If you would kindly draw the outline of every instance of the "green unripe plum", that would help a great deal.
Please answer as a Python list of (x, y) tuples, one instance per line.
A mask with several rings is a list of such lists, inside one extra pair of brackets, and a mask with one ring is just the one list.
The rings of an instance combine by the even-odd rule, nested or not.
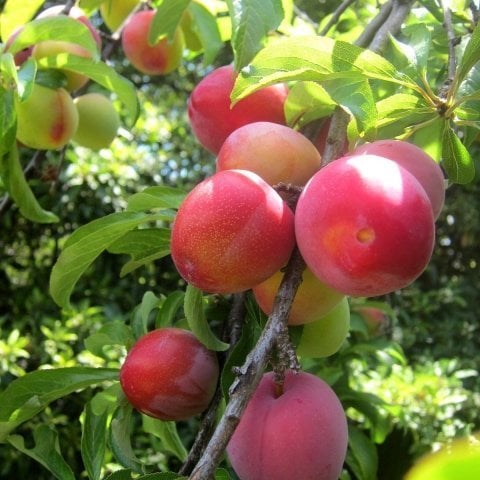
[(209, 293), (233, 293), (247, 290), (267, 279), (287, 263), (295, 244), (293, 213), (276, 191), (256, 174), (245, 170), (226, 170), (217, 173), (200, 183), (189, 193), (180, 206), (172, 228), (171, 249), (172, 258), (180, 275), (189, 283)]
[(215, 353), (209, 350), (189, 331), (178, 328), (170, 327), (151, 331), (139, 339), (128, 353), (120, 371), (120, 381), (122, 389), (130, 403), (141, 412), (152, 417), (167, 421), (175, 421), (187, 419), (204, 411), (208, 406), (214, 394), (219, 376), (219, 367)]
[(350, 325), (350, 310), (347, 297), (344, 297), (339, 304), (323, 317), (315, 321), (304, 326), (297, 350), (298, 355), (305, 357), (320, 358), (332, 355), (338, 351), (344, 342), (348, 334)]
[(343, 468), (348, 442), (348, 432), (346, 416), (338, 398), (329, 385), (319, 378), (309, 373), (287, 371), (283, 386), (277, 385), (271, 372), (264, 375), (247, 406), (227, 447), (227, 453), (233, 468), (241, 480), (338, 480)]
[(217, 171), (229, 169), (243, 169), (252, 171), (256, 173), (272, 186), (281, 183), (303, 186), (320, 167), (321, 163), (321, 156), (315, 147), (305, 136), (289, 127), (271, 122), (254, 122), (238, 128), (229, 135), (223, 144), (218, 154), (216, 163)]
[(74, 99), (74, 103), (78, 111), (79, 121), (78, 127), (72, 139), (82, 146), (95, 150), (108, 147), (116, 136), (120, 123), (119, 115), (113, 104), (108, 98), (101, 94), (97, 93), (87, 93)]
[[(297, 291), (289, 314), (288, 323), (292, 325), (306, 324), (317, 320), (325, 315), (331, 310), (344, 298), (343, 294), (331, 288), (323, 283), (314, 276), (310, 269), (306, 268), (303, 274), (303, 279)], [(276, 294), (284, 275), (282, 271), (277, 271), (274, 275), (263, 282), (253, 287), (253, 293), (257, 302), (264, 313), (268, 315), (272, 312)]]
[(78, 126), (78, 113), (71, 96), (65, 89), (51, 89), (35, 83), (29, 97), (21, 103), (17, 97), (15, 101), (15, 107), (17, 118), (17, 139), (23, 144), (28, 147), (41, 150), (58, 149), (64, 146), (71, 140)]
[(100, 7), (100, 14), (104, 22), (112, 32), (116, 31), (122, 24), (126, 20), (128, 16), (140, 2), (140, 0), (105, 0)]
[(171, 43), (166, 37), (159, 40), (155, 45), (149, 45), (149, 33), (152, 22), (156, 12), (152, 10), (137, 12), (129, 19), (123, 29), (121, 38), (122, 44), (122, 48), (126, 57), (135, 68), (140, 72), (150, 75), (160, 75), (170, 73), (180, 65), (182, 58), (184, 46), (184, 41), (181, 29), (177, 29)]
[(435, 228), (432, 206), (422, 186), (410, 172), (392, 160), (374, 155), (356, 155), (337, 159), (319, 170), (306, 185), (298, 200), (295, 216), (295, 228), (298, 247), (307, 265), (321, 281), (346, 295), (371, 297), (386, 294), (405, 287), (411, 283), (424, 271), (430, 260), (434, 246)]
[(434, 159), (417, 146), (408, 142), (397, 140), (380, 140), (362, 145), (349, 154), (356, 155), (368, 154), (381, 156), (396, 162), (413, 174), (425, 190), (431, 203), (434, 214), (434, 218), (437, 219), (443, 207), (445, 199), (445, 182), (444, 175), (440, 166), (436, 163)]

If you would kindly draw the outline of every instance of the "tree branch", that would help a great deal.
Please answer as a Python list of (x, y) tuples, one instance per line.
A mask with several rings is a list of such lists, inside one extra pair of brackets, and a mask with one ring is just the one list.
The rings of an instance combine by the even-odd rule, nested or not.
[(344, 0), (337, 8), (333, 13), (332, 17), (331, 18), (325, 26), (319, 33), (319, 35), (323, 36), (327, 34), (331, 27), (336, 24), (343, 13), (348, 7), (357, 1), (358, 0)]
[(248, 402), (260, 381), (277, 338), (285, 327), (293, 300), (301, 280), (305, 264), (297, 248), (295, 248), (287, 267), (276, 297), (273, 310), (261, 335), (255, 347), (249, 354), (243, 366), (238, 369), (238, 375), (230, 389), (230, 398), (225, 411), (214, 433), (201, 458), (190, 476), (190, 480), (207, 480), (211, 479), (218, 464)]

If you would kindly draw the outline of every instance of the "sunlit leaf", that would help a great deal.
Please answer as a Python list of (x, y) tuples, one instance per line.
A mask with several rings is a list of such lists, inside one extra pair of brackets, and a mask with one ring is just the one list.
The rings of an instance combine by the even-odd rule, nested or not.
[(455, 83), (460, 84), (465, 78), (469, 72), (480, 59), (480, 24), (477, 23), (466, 46), (459, 64), (455, 74)]
[(52, 56), (44, 57), (38, 60), (38, 66), (45, 68), (51, 68), (64, 70), (79, 73), (93, 80), (100, 85), (113, 92), (117, 95), (119, 100), (125, 105), (129, 116), (129, 125), (133, 125), (137, 120), (139, 113), (139, 104), (136, 90), (134, 85), (124, 77), (118, 74), (114, 68), (100, 61), (95, 61), (91, 59), (65, 53)]
[(72, 470), (63, 457), (60, 450), (58, 434), (53, 428), (45, 424), (41, 424), (36, 427), (34, 431), (34, 438), (35, 446), (32, 448), (26, 448), (23, 436), (17, 435), (13, 435), (8, 438), (9, 443), (24, 454), (32, 458), (41, 464), (53, 474), (58, 480), (76, 480)]
[(23, 25), (33, 18), (36, 13), (44, 2), (44, 0), (31, 0), (27, 1), (23, 0), (7, 0), (0, 15), (0, 36), (4, 43), (17, 27)]
[(281, 0), (227, 0), (231, 17), (233, 37), (231, 41), (235, 59), (235, 67), (237, 71), (248, 64), (263, 45), (263, 38), (270, 32), (278, 27), (283, 19), (283, 9)]
[(209, 349), (215, 351), (225, 351), (230, 345), (218, 339), (212, 331), (209, 325), (205, 314), (203, 296), (202, 291), (188, 284), (186, 291), (184, 302), (184, 311), (189, 327), (198, 339), (201, 342)]
[(166, 36), (169, 40), (173, 40), (176, 31), (185, 9), (187, 8), (191, 0), (177, 0), (173, 2), (168, 0), (164, 0), (159, 4), (157, 3), (152, 23), (150, 28), (148, 41), (150, 45), (156, 44), (161, 38)]
[(159, 209), (177, 209), (185, 197), (186, 193), (182, 189), (166, 186), (156, 186), (152, 187), (149, 187), (140, 192), (129, 197), (127, 206), (127, 210), (132, 211), (145, 211)]

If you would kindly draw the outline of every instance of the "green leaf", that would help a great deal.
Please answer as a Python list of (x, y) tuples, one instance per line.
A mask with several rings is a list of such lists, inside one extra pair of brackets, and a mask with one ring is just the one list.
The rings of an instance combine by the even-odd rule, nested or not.
[(110, 445), (113, 453), (118, 462), (123, 466), (128, 468), (138, 473), (143, 473), (143, 467), (140, 461), (135, 454), (132, 448), (131, 440), (132, 408), (126, 401), (116, 409), (113, 415), (110, 426)]
[(469, 152), (462, 142), (450, 126), (447, 123), (444, 130), (442, 148), (443, 166), (449, 180), (456, 183), (465, 184), (471, 182), (475, 176), (475, 168), (473, 160)]
[(25, 25), (19, 34), (12, 43), (9, 48), (9, 52), (14, 53), (43, 41), (47, 40), (64, 41), (74, 43), (82, 47), (90, 53), (93, 59), (99, 60), (98, 47), (89, 29), (82, 23), (70, 17), (63, 15), (57, 15), (33, 20)]
[(117, 212), (95, 220), (79, 228), (70, 236), (65, 244), (64, 248), (52, 269), (50, 280), (50, 292), (55, 302), (60, 306), (65, 307), (69, 306), (69, 299), (74, 287), (82, 275), (98, 256), (113, 243), (134, 228), (151, 220), (156, 220), (155, 215), (150, 215), (137, 212)]
[(104, 411), (101, 415), (94, 414), (90, 401), (85, 406), (81, 442), (81, 452), (82, 458), (89, 480), (100, 480), (106, 450), (107, 432), (107, 427), (108, 411)]
[(104, 358), (105, 354), (103, 347), (110, 345), (123, 345), (128, 348), (133, 344), (135, 340), (131, 331), (124, 323), (123, 321), (111, 321), (103, 325), (98, 332), (96, 332), (87, 337), (84, 342), (85, 348), (98, 357)]
[[(0, 158), (2, 158), (12, 147), (14, 145), (16, 133), (16, 119), (14, 105), (14, 94), (13, 90), (7, 90), (0, 84)], [(3, 167), (0, 170), (0, 176), (4, 176)]]
[(113, 473), (108, 476), (104, 480), (163, 480), (189, 480), (184, 476), (180, 476), (178, 473), (170, 472), (152, 473), (133, 477), (130, 468), (125, 470), (120, 470)]
[(81, 367), (72, 367), (47, 370), (40, 370), (31, 372), (11, 382), (8, 386), (0, 395), (0, 438), (0, 442), (4, 441), (6, 435), (19, 425), (41, 412), (51, 402), (79, 390), (104, 382), (118, 379), (118, 369)]
[(13, 435), (8, 438), (9, 443), (23, 453), (34, 459), (41, 464), (53, 474), (58, 480), (76, 480), (73, 472), (61, 454), (59, 443), (58, 434), (53, 428), (43, 424), (35, 427), (34, 434), (35, 447), (30, 449), (25, 446), (24, 438), (19, 435)]
[(178, 209), (187, 193), (177, 188), (166, 186), (155, 186), (153, 187), (149, 187), (144, 190), (129, 197), (127, 205), (127, 211), (145, 211), (159, 209)]
[(445, 120), (437, 115), (435, 115), (421, 125), (416, 125), (412, 128), (415, 130), (411, 138), (412, 143), (420, 147), (436, 161), (440, 162), (442, 155), (442, 142)]
[(164, 300), (160, 298), (150, 291), (146, 291), (143, 296), (141, 303), (135, 310), (134, 317), (131, 326), (134, 334), (137, 339), (146, 334), (149, 330), (148, 326), (151, 315), (153, 311), (159, 308), (163, 301)]
[(65, 53), (39, 58), (38, 63), (39, 67), (48, 68), (61, 69), (82, 74), (109, 90), (115, 93), (120, 101), (124, 104), (127, 110), (129, 118), (129, 125), (134, 125), (139, 115), (139, 103), (135, 86), (128, 80), (117, 73), (114, 68), (100, 61), (95, 61), (91, 59)]
[(31, 0), (27, 1), (23, 0), (7, 0), (0, 15), (0, 36), (4, 43), (17, 27), (23, 25), (33, 18), (37, 11), (45, 1), (43, 0)]
[(184, 302), (185, 293), (181, 291), (174, 291), (168, 295), (160, 308), (155, 326), (156, 328), (172, 326), (178, 311), (183, 306)]
[(207, 65), (211, 64), (215, 59), (220, 51), (223, 47), (223, 44), (216, 17), (202, 4), (194, 1), (189, 4), (188, 11), (191, 13), (193, 21), (192, 28), (194, 32), (198, 37), (204, 50), (203, 63)]
[(187, 321), (190, 328), (197, 338), (201, 342), (209, 349), (215, 351), (224, 351), (228, 349), (229, 344), (223, 342), (217, 338), (210, 328), (204, 310), (204, 304), (202, 291), (191, 285), (188, 285), (186, 291), (184, 302), (184, 310)]
[(373, 443), (357, 428), (349, 424), (349, 447), (347, 452), (346, 463), (355, 475), (355, 478), (359, 480), (376, 480), (377, 478), (378, 459), (376, 449)]
[(17, 91), (20, 101), (22, 102), (28, 98), (33, 88), (35, 80), (38, 74), (37, 70), (37, 66), (36, 62), (32, 59), (28, 59), (20, 68), (17, 73)]
[(215, 480), (232, 480), (232, 478), (229, 474), (225, 469), (220, 468), (215, 471)]
[(330, 96), (323, 86), (314, 82), (296, 82), (290, 89), (285, 104), (285, 114), (288, 125), (295, 126), (297, 125), (301, 127), (317, 119), (331, 115), (336, 108), (337, 104)]
[(460, 60), (458, 67), (455, 73), (454, 84), (459, 85), (466, 77), (470, 71), (474, 66), (480, 59), (480, 24), (477, 23), (466, 46), (461, 59)]
[(150, 45), (155, 45), (161, 38), (166, 36), (170, 41), (173, 40), (180, 21), (185, 10), (188, 6), (191, 0), (177, 0), (173, 2), (168, 0), (163, 0), (160, 5), (156, 4), (156, 11), (150, 28), (148, 41)]
[(375, 127), (377, 116), (377, 112), (372, 91), (368, 82), (365, 78), (358, 81), (346, 80), (327, 81), (323, 82), (323, 86), (330, 96), (334, 100), (346, 110), (357, 121), (357, 128), (360, 133), (364, 133), (365, 139), (374, 140)]
[[(8, 154), (0, 156), (0, 176), (3, 180), (5, 186), (8, 193), (12, 199), (19, 208), (21, 214), (31, 221), (42, 223), (53, 223), (59, 221), (58, 217), (54, 214), (43, 209), (39, 204), (28, 184), (21, 165), (17, 148), (13, 147)], [(6, 134), (11, 135), (11, 132)]]
[(170, 254), (170, 229), (164, 228), (150, 228), (146, 229), (139, 229), (128, 232), (123, 236), (108, 247), (108, 252), (116, 254), (127, 254), (133, 258), (122, 267), (120, 275), (122, 277), (136, 269), (166, 256)]
[(319, 82), (341, 78), (349, 78), (353, 80), (360, 80), (364, 78), (383, 80), (418, 90), (418, 86), (410, 79), (399, 71), (389, 62), (385, 58), (370, 51), (348, 43), (325, 37), (311, 35), (290, 37), (271, 43), (257, 54), (250, 65), (242, 69), (236, 80), (232, 94), (233, 100), (238, 100), (265, 86), (285, 81), (294, 80), (314, 81)]
[(235, 67), (237, 71), (249, 63), (263, 45), (263, 41), (267, 34), (278, 27), (282, 22), (284, 13), (281, 0), (227, 0), (228, 5), (232, 22), (232, 31), (233, 33), (231, 41), (235, 59)]
[(165, 450), (173, 454), (182, 462), (186, 460), (188, 453), (179, 436), (175, 422), (163, 421), (144, 415), (142, 415), (143, 428), (146, 432), (151, 434), (160, 439)]

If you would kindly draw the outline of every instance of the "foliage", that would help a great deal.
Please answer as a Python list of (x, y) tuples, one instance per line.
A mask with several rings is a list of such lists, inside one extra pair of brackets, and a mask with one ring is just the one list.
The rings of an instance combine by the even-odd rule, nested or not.
[[(400, 431), (412, 444), (392, 478), (399, 478), (417, 457), (449, 439), (478, 430), (478, 321), (474, 307), (478, 290), (478, 169), (480, 28), (463, 2), (451, 2), (452, 28), (460, 43), (455, 46), (457, 70), (449, 71), (450, 42), (444, 28), (444, 13), (435, 2), (416, 2), (400, 33), (390, 38), (381, 54), (353, 44), (377, 12), (377, 1), (356, 1), (334, 22), (338, 2), (256, 0), (198, 2), (153, 2), (159, 13), (150, 37), (172, 35), (186, 10), (194, 21), (184, 34), (199, 41), (191, 44), (179, 71), (162, 78), (143, 76), (126, 63), (118, 48), (106, 59), (56, 55), (15, 68), (13, 54), (32, 43), (48, 39), (73, 39), (95, 54), (87, 30), (66, 17), (33, 21), (0, 58), (0, 206), (2, 233), (0, 240), (0, 440), (10, 448), (2, 448), (0, 476), (28, 475), (32, 468), (27, 457), (46, 467), (38, 478), (145, 479), (187, 478), (177, 474), (201, 424), (198, 418), (176, 424), (156, 421), (131, 410), (117, 383), (119, 366), (134, 340), (152, 328), (174, 324), (188, 328), (220, 355), (229, 345), (222, 340), (232, 301), (185, 286), (169, 259), (169, 228), (185, 192), (214, 170), (214, 159), (197, 145), (188, 126), (185, 103), (194, 85), (213, 67), (233, 61), (239, 73), (233, 97), (234, 101), (270, 83), (291, 82), (285, 111), (290, 125), (303, 129), (329, 118), (339, 107), (350, 115), (346, 132), (350, 145), (377, 138), (407, 138), (428, 151), (442, 166), (450, 179), (445, 209), (437, 224), (438, 243), (430, 267), (411, 287), (378, 300), (392, 322), (385, 335), (372, 336), (358, 315), (353, 314), (349, 338), (338, 353), (325, 359), (301, 358), (302, 367), (326, 379), (334, 387), (347, 411), (350, 423), (350, 444), (343, 479), (380, 479), (389, 457), (383, 447), (396, 439)], [(58, 71), (60, 67), (85, 74), (92, 80), (89, 90), (112, 93), (124, 124), (110, 148), (94, 152), (73, 144), (60, 152), (35, 152), (15, 145), (14, 94), (27, 99), (34, 81), (62, 82), (61, 76), (38, 73)], [(240, 365), (257, 340), (266, 320), (249, 295), (245, 324), (239, 341), (227, 359), (220, 385), (226, 401), (235, 378), (229, 368)], [(1, 2), (0, 33), (3, 43), (16, 26), (29, 22), (44, 2), (17, 2)], [(110, 44), (115, 45), (97, 10), (102, 1), (81, 1)], [(218, 479), (235, 478), (226, 461), (215, 472)], [(293, 340), (300, 338), (302, 327), (289, 329)]]

